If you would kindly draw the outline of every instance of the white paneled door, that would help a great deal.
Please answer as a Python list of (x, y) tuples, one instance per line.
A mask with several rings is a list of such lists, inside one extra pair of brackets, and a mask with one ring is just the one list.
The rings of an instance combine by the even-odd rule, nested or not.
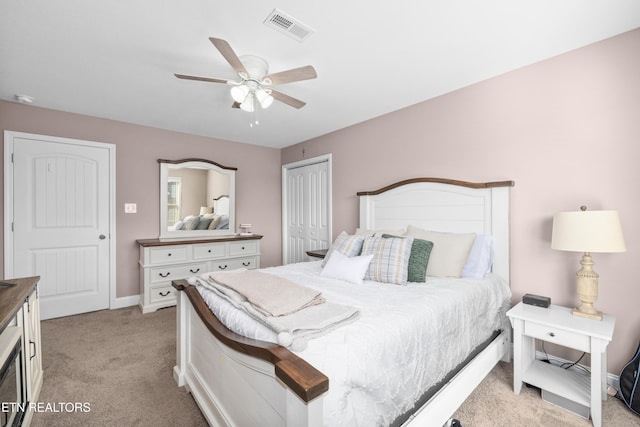
[(13, 134), (13, 174), (11, 178), (13, 185), (13, 212), (9, 212), (12, 223), (12, 248), (11, 265), (4, 269), (14, 277), (40, 275), (39, 290), (42, 318), (46, 319), (109, 308), (110, 297), (111, 249), (111, 164), (112, 158), (109, 145), (33, 135), (18, 136)]
[(316, 162), (285, 166), (284, 183), (284, 199), (285, 203), (284, 210), (284, 264), (306, 261), (310, 258), (305, 254), (308, 250), (329, 248), (330, 242), (330, 205), (330, 163), (326, 158)]

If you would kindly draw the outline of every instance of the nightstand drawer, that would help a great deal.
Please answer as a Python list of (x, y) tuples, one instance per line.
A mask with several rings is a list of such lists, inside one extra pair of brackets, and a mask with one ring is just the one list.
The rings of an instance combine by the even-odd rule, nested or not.
[(561, 329), (556, 327), (548, 326), (531, 322), (525, 322), (524, 329), (524, 335), (567, 347), (590, 353), (591, 348), (590, 343), (590, 337), (586, 335)]

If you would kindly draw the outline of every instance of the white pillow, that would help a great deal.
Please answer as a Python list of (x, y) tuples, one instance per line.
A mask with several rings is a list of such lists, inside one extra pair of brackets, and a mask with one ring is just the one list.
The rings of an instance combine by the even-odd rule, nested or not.
[(491, 271), (493, 259), (493, 240), (491, 235), (479, 234), (481, 235), (477, 235), (466, 263), (461, 273), (461, 277), (478, 278), (484, 278), (486, 274), (490, 273)]
[(407, 231), (407, 236), (411, 236), (417, 238), (433, 242), (434, 246), (431, 252), (426, 272), (428, 276), (447, 278), (459, 278), (466, 262), (476, 237), (476, 233), (447, 233), (425, 230), (409, 225)]
[(349, 257), (335, 250), (330, 256), (325, 266), (321, 272), (321, 276), (344, 280), (351, 283), (362, 284), (364, 276), (374, 255), (359, 256)]

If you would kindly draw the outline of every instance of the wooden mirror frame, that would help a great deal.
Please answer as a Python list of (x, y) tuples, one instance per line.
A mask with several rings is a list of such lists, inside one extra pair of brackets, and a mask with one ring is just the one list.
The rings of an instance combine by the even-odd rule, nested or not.
[[(229, 236), (236, 234), (235, 212), (235, 174), (238, 168), (224, 166), (210, 160), (193, 158), (178, 160), (171, 160), (159, 159), (160, 169), (160, 223), (159, 240), (163, 241), (178, 240), (195, 240)], [(228, 229), (213, 230), (169, 230), (166, 225), (168, 220), (168, 178), (170, 169), (182, 169), (184, 168), (191, 168), (213, 170), (229, 177), (229, 190), (227, 195), (229, 196), (229, 225)]]

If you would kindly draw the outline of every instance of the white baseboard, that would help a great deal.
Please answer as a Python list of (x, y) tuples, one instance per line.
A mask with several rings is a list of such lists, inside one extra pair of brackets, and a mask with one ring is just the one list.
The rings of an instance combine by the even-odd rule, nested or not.
[(140, 300), (141, 295), (134, 295), (130, 296), (117, 298), (111, 301), (110, 308), (111, 310), (116, 309), (128, 307), (138, 305)]

